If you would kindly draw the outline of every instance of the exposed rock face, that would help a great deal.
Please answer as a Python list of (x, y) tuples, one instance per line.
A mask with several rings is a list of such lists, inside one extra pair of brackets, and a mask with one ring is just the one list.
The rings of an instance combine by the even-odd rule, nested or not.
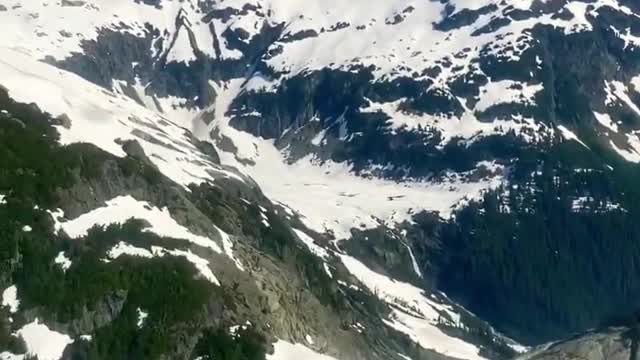
[(548, 346), (545, 350), (539, 350), (519, 358), (523, 360), (562, 360), (575, 359), (598, 360), (627, 360), (636, 359), (638, 355), (638, 339), (633, 337), (633, 330), (628, 328), (613, 328), (602, 332), (589, 334)]

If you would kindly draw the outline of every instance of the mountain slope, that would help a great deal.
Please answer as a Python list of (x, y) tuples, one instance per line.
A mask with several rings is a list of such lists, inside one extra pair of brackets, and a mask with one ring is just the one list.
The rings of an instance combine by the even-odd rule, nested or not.
[[(7, 142), (8, 160), (26, 151), (20, 145), (29, 130), (36, 140), (43, 130), (49, 139), (30, 150), (29, 157), (5, 164), (4, 171), (20, 176), (7, 178), (3, 192), (7, 213), (13, 213), (6, 230), (11, 234), (6, 260), (13, 264), (3, 275), (9, 290), (3, 300), (16, 306), (6, 314), (6, 346), (16, 355), (26, 350), (44, 358), (101, 358), (105, 356), (195, 358), (201, 350), (215, 357), (221, 346), (234, 346), (261, 358), (276, 338), (274, 359), (300, 352), (313, 353), (302, 345), (293, 346), (286, 341), (295, 342), (345, 358), (402, 358), (399, 354), (408, 354), (415, 358), (445, 358), (432, 350), (457, 358), (479, 358), (479, 348), (437, 328), (440, 316), (458, 320), (458, 312), (444, 299), (428, 299), (415, 285), (393, 282), (340, 252), (316, 245), (322, 238), (305, 227), (289, 209), (271, 204), (250, 179), (218, 163), (216, 151), (191, 137), (190, 132), (161, 115), (148, 110), (123, 95), (114, 94), (14, 50), (4, 48), (2, 64), (4, 95), (3, 109), (9, 138), (18, 143)], [(73, 345), (60, 344), (51, 354), (37, 345), (48, 334), (58, 334)], [(394, 311), (373, 295), (382, 287), (396, 286), (407, 294), (390, 292), (388, 303), (397, 305)], [(15, 103), (9, 97), (24, 102), (34, 101), (56, 117), (38, 112), (37, 108)], [(31, 337), (22, 334), (44, 322), (48, 329)], [(181, 272), (178, 278), (159, 279), (177, 265)], [(243, 325), (241, 338), (224, 329)], [(11, 333), (25, 342), (26, 349), (19, 346)], [(43, 244), (29, 242), (41, 238), (53, 239)], [(185, 315), (176, 311), (183, 306), (190, 309)], [(411, 337), (426, 349), (414, 348)], [(21, 238), (28, 225), (29, 238)], [(168, 327), (174, 329), (168, 333), (157, 329)]]
[[(243, 204), (248, 192), (263, 190), (259, 207), (229, 223), (247, 222), (236, 245), (264, 252), (265, 229), (273, 226), (269, 208), (277, 209), (286, 238), (312, 256), (319, 278), (303, 279), (294, 289), (306, 289), (322, 300), (327, 285), (340, 299), (348, 289), (364, 293), (375, 304), (365, 315), (383, 330), (369, 334), (371, 327), (356, 319), (345, 327), (369, 339), (365, 342), (332, 336), (322, 343), (292, 330), (309, 319), (293, 311), (282, 315), (288, 325), (265, 332), (277, 338), (305, 344), (343, 359), (409, 355), (413, 358), (436, 356), (410, 345), (458, 358), (510, 356), (508, 341), (470, 312), (486, 320), (502, 332), (532, 346), (595, 326), (608, 317), (635, 309), (638, 288), (634, 275), (639, 252), (635, 216), (639, 203), (635, 183), (638, 162), (640, 21), (638, 5), (629, 0), (435, 1), (398, 0), (380, 3), (331, 1), (294, 2), (281, 0), (169, 1), (77, 1), (13, 3), (0, 1), (0, 17), (8, 35), (0, 40), (0, 83), (16, 102), (33, 102), (56, 118), (61, 144), (91, 143), (117, 159), (143, 158), (171, 183), (214, 225), (233, 235), (207, 213), (210, 187), (230, 193), (221, 203)], [(207, 277), (225, 284), (218, 271), (246, 263), (238, 259), (223, 236), (208, 248), (227, 257), (227, 262)], [(105, 206), (115, 205), (134, 190), (128, 188), (100, 198), (91, 206), (72, 205), (74, 218)], [(141, 217), (161, 216), (164, 199), (133, 197), (152, 208), (125, 202), (124, 208)], [(125, 243), (114, 252), (131, 250), (145, 258), (168, 257), (186, 249), (130, 249)], [(344, 314), (332, 307), (317, 318), (331, 319), (325, 329), (329, 334)], [(271, 248), (275, 269), (287, 264), (289, 253), (279, 246)], [(195, 236), (218, 237), (214, 227), (202, 225), (205, 233), (189, 230)], [(281, 279), (274, 270), (247, 282)], [(194, 193), (206, 197), (201, 203), (190, 198)]]

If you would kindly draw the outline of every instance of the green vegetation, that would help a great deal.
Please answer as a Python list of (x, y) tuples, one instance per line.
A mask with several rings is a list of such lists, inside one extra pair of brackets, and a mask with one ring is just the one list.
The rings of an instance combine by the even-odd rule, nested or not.
[[(290, 267), (306, 282), (306, 288), (313, 292), (324, 305), (331, 305), (339, 308), (338, 292), (334, 283), (324, 270), (322, 261), (299, 242), (291, 231), (290, 226), (280, 217), (269, 210), (265, 215), (270, 226), (264, 226), (260, 207), (256, 204), (249, 204), (242, 201), (240, 196), (233, 196), (221, 188), (206, 184), (198, 186), (192, 186), (192, 202), (205, 214), (224, 230), (234, 234), (234, 226), (241, 232), (248, 241), (253, 241), (252, 245)], [(225, 219), (238, 219), (237, 223), (227, 224)]]
[[(224, 305), (222, 290), (200, 277), (193, 265), (181, 257), (143, 258), (123, 256), (109, 262), (105, 261), (107, 251), (120, 241), (144, 248), (159, 246), (170, 249), (184, 246), (184, 242), (160, 237), (144, 231), (142, 221), (132, 220), (124, 224), (93, 228), (83, 239), (70, 239), (54, 233), (53, 222), (46, 209), (57, 209), (63, 201), (62, 194), (68, 189), (103, 177), (105, 166), (119, 170), (124, 177), (135, 177), (152, 189), (170, 183), (152, 166), (139, 159), (130, 158), (118, 159), (88, 144), (77, 144), (63, 147), (58, 145), (54, 119), (31, 106), (13, 102), (4, 90), (0, 92), (0, 126), (0, 195), (4, 196), (0, 206), (0, 289), (15, 283), (21, 301), (20, 312), (14, 315), (14, 322), (10, 323), (6, 309), (0, 313), (0, 351), (8, 350), (14, 353), (25, 353), (24, 343), (10, 334), (35, 315), (46, 322), (68, 328), (72, 336), (87, 334), (94, 336), (91, 341), (76, 340), (67, 350), (73, 359), (155, 359), (182, 351), (184, 337), (198, 336), (202, 329), (220, 325)], [(264, 359), (263, 338), (249, 334), (234, 340), (236, 352), (247, 355), (243, 359)], [(53, 261), (61, 250), (71, 259), (72, 265), (66, 272)], [(229, 340), (222, 336), (207, 336), (209, 347), (221, 349)], [(142, 326), (138, 326), (138, 308), (149, 314)], [(24, 225), (29, 225), (32, 231), (23, 231)]]
[(264, 360), (266, 351), (265, 345), (266, 339), (252, 327), (250, 326), (245, 328), (239, 328), (234, 336), (222, 329), (205, 331), (202, 338), (196, 347), (195, 354), (197, 357), (201, 357), (205, 360)]
[(609, 170), (596, 155), (583, 150), (579, 145), (562, 144), (546, 154), (540, 153), (522, 157), (515, 167), (511, 184), (485, 195), (484, 199), (458, 212), (454, 220), (442, 227), (439, 234), (443, 245), (442, 253), (437, 256), (440, 288), (465, 306), (503, 331), (529, 343), (537, 343), (569, 335), (574, 332), (598, 326), (607, 318), (636, 308), (640, 289), (640, 224), (637, 220), (640, 213), (640, 190), (635, 179), (640, 178), (640, 168), (621, 162), (611, 162), (616, 170)]

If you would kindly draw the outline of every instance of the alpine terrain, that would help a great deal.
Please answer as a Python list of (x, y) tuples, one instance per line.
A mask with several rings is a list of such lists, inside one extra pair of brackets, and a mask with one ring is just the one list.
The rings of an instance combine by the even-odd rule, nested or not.
[(640, 1), (629, 0), (0, 0), (0, 360), (188, 359), (193, 360), (270, 360), (637, 359), (640, 354), (640, 115)]

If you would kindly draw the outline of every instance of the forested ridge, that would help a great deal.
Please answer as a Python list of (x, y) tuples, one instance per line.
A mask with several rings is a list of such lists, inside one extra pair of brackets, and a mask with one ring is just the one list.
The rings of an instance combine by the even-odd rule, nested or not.
[(533, 150), (523, 153), (513, 165), (510, 175), (510, 183), (485, 194), (483, 198), (456, 212), (454, 219), (431, 231), (441, 240), (440, 254), (435, 256), (438, 268), (437, 284), (445, 292), (498, 328), (526, 343), (537, 344), (603, 325), (609, 319), (639, 307), (640, 285), (640, 200), (640, 167), (617, 159), (606, 152), (591, 151), (574, 142), (555, 145), (546, 153)]

